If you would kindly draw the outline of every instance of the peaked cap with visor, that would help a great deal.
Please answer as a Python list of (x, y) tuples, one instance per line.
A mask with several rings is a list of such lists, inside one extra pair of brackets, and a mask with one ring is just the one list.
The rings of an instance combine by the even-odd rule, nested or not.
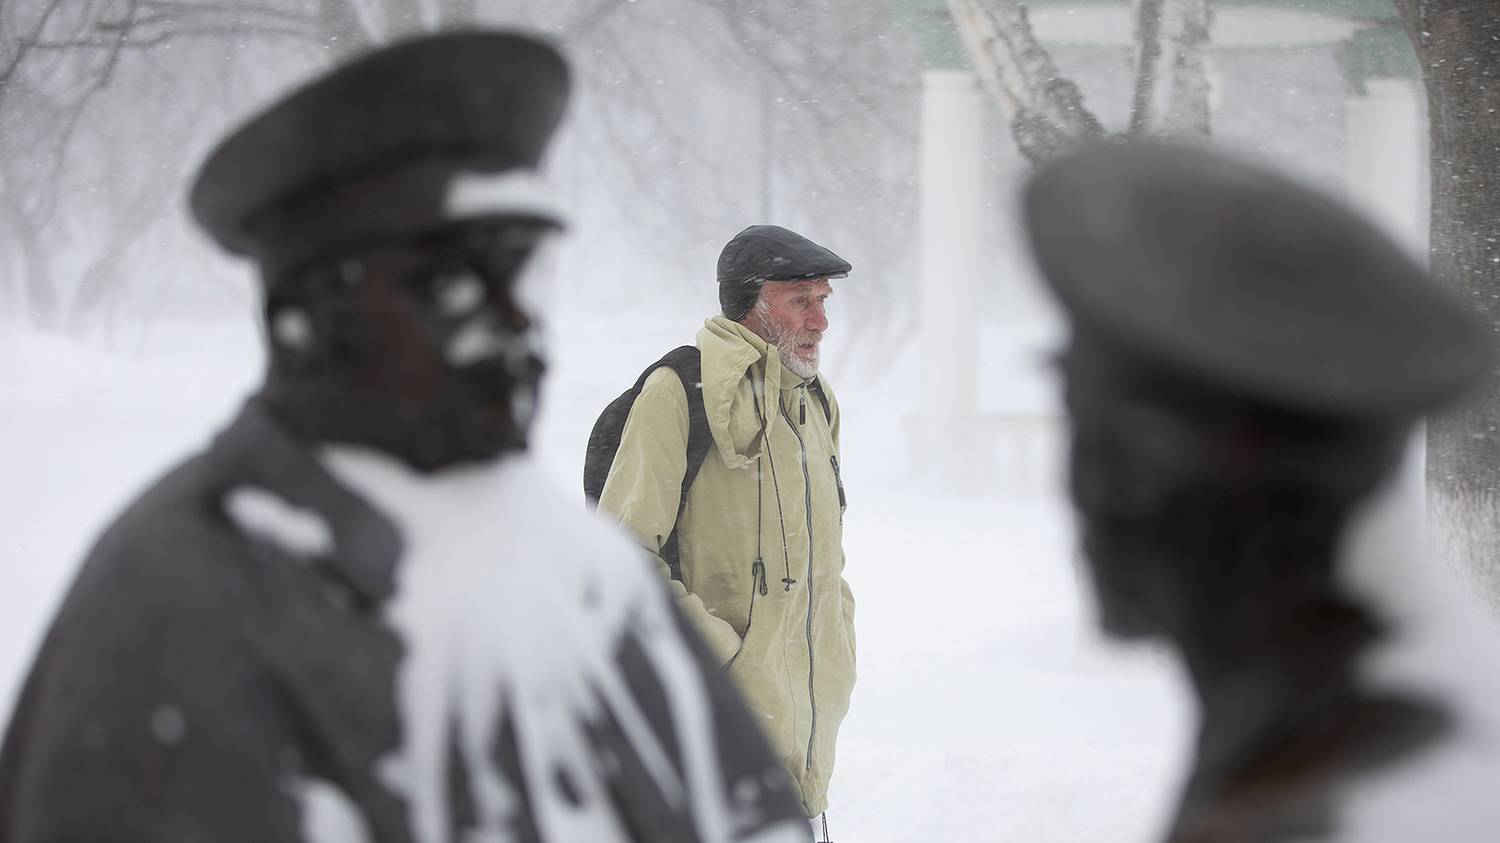
[(1206, 387), (1250, 398), (1267, 407), (1320, 418), (1370, 421), (1410, 419), (1455, 397), (1481, 376), (1492, 356), (1486, 331), (1410, 257), (1359, 214), (1314, 190), (1220, 153), (1155, 142), (1099, 145), (1052, 162), (1031, 181), (1024, 199), (1033, 250), (1041, 272), (1073, 321), (1075, 333), (1097, 338), (1141, 366), (1170, 370)]
[(380, 49), (334, 70), (285, 97), (243, 125), (215, 148), (199, 171), (189, 198), (194, 218), (224, 250), (258, 260), (269, 279), (311, 261), (384, 242), (419, 237), (468, 220), (510, 220), (550, 227), (561, 225), (561, 216), (534, 173), (565, 108), (569, 84), (566, 64), (554, 48), (538, 40), (513, 33), (470, 31), (421, 36)]

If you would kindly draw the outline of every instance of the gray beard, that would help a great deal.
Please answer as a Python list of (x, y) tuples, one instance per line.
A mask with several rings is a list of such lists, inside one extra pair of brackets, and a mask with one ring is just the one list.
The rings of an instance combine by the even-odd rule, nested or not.
[(810, 379), (816, 376), (818, 371), (818, 362), (816, 357), (810, 361), (795, 357), (791, 351), (783, 348), (777, 346), (778, 353), (784, 367), (803, 379)]
[(795, 357), (791, 349), (795, 348), (802, 334), (794, 330), (783, 330), (771, 322), (768, 316), (768, 308), (762, 298), (752, 311), (760, 318), (768, 343), (776, 347), (783, 367), (805, 380), (815, 377), (818, 371), (818, 354), (815, 350), (813, 359), (809, 361)]
[(779, 356), (784, 367), (803, 379), (810, 379), (816, 376), (818, 368), (817, 351), (810, 362), (796, 357), (792, 351), (797, 345), (802, 336), (798, 331), (779, 330), (767, 323), (769, 338), (768, 342), (776, 347)]

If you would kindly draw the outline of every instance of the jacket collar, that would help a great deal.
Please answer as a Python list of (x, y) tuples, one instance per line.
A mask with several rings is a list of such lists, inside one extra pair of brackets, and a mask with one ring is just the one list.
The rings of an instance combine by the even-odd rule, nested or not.
[[(708, 319), (696, 338), (700, 350), (704, 404), (713, 438), (726, 464), (732, 468), (748, 465), (758, 458), (766, 436), (782, 421), (779, 407), (783, 393), (818, 380), (806, 381), (785, 368), (773, 346), (744, 326), (721, 315)], [(736, 449), (729, 428), (730, 420), (740, 413), (758, 416), (762, 422), (762, 433), (742, 451)], [(739, 406), (744, 402), (739, 385), (749, 372), (758, 406)]]
[[(764, 340), (742, 325), (722, 316), (713, 316), (696, 337), (701, 356), (704, 402), (710, 429), (717, 447), (727, 466), (733, 468), (746, 467), (759, 457), (769, 431), (779, 422), (778, 404), (780, 395), (781, 367), (779, 356), (769, 352), (770, 347)], [(739, 413), (760, 418), (762, 431), (742, 452), (736, 449), (729, 422)], [(739, 384), (749, 373), (757, 406), (744, 406)]]
[(402, 552), (402, 538), (395, 524), (350, 490), (337, 482), (317, 460), (306, 443), (279, 421), (261, 398), (251, 397), (233, 423), (217, 436), (208, 457), (232, 480), (257, 485), (296, 506), (314, 511), (328, 523), (335, 542), (329, 559), (318, 560), (331, 566), (362, 599), (373, 604), (386, 601), (396, 592), (395, 569)]

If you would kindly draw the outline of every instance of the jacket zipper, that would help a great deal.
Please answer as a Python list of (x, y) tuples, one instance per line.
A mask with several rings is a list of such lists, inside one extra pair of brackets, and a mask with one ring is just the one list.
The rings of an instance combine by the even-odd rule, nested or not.
[[(800, 430), (794, 425), (786, 408), (782, 405), (781, 410), (798, 441), (804, 478), (805, 512), (808, 534), (807, 579), (808, 607), (806, 631), (809, 665), (808, 678), (810, 713), (810, 726), (806, 757), (806, 769), (811, 771), (817, 716), (814, 682), (814, 651), (812, 638), (814, 617), (813, 564), (813, 552), (814, 544), (812, 512), (811, 480), (807, 462), (807, 449)], [(802, 394), (802, 406), (805, 415), (805, 394)]]
[(830, 461), (833, 471), (837, 489), (841, 511), (841, 513), (847, 509), (847, 503), (844, 485), (842, 482), (840, 469), (837, 456), (830, 454)]

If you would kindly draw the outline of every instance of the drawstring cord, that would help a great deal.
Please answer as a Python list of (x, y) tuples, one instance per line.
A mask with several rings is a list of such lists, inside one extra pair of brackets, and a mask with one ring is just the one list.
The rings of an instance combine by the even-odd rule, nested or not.
[[(784, 591), (790, 592), (791, 586), (798, 581), (790, 576), (789, 559), (789, 549), (786, 536), (784, 515), (779, 492), (779, 483), (769, 440), (769, 425), (767, 413), (762, 404), (765, 399), (764, 378), (754, 405), (761, 424), (762, 448), (770, 467), (774, 492), (776, 499), (783, 549), (784, 578), (780, 581), (784, 584)], [(755, 384), (753, 366), (750, 371), (753, 393)]]
[[(762, 483), (763, 471), (762, 461), (757, 460), (756, 467), (757, 497), (757, 521), (755, 566), (759, 567), (761, 579), (760, 588), (763, 596), (765, 592), (763, 550), (763, 487)], [(760, 436), (762, 448), (768, 450), (768, 430), (758, 399), (754, 403), (758, 418), (761, 424), (761, 431)], [(752, 382), (752, 392), (755, 393), (753, 369), (747, 370)]]
[(822, 830), (821, 840), (815, 842), (817, 843), (832, 843), (828, 828), (828, 823), (826, 811), (825, 811), (820, 814)]
[(757, 495), (757, 512), (756, 553), (752, 568), (752, 589), (758, 585), (761, 596), (765, 596), (767, 592), (767, 586), (765, 580), (765, 568), (763, 558), (762, 540), (763, 522), (763, 504), (762, 467), (761, 462), (757, 460), (756, 467)]

